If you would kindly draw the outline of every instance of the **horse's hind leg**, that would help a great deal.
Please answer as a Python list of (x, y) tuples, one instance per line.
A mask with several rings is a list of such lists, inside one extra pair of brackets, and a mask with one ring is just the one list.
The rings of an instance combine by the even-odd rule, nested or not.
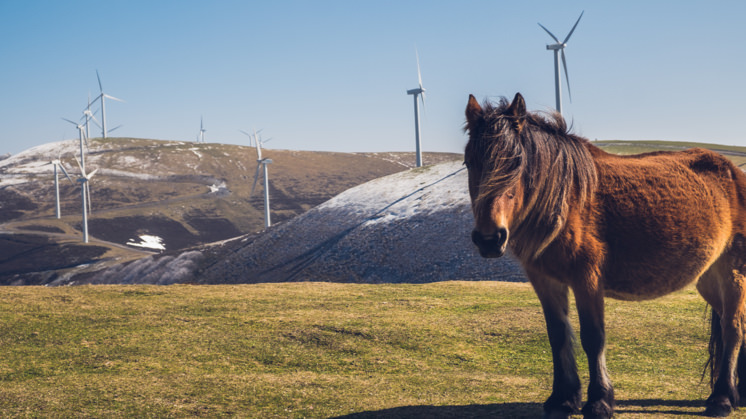
[[(744, 372), (743, 367), (737, 369), (739, 359), (745, 359), (740, 353), (744, 342), (744, 310), (746, 302), (746, 271), (739, 263), (736, 269), (732, 269), (734, 261), (721, 260), (699, 280), (697, 288), (720, 318), (719, 331), (715, 329), (718, 325), (713, 321), (713, 334), (720, 332), (721, 346), (716, 352), (710, 354), (717, 376), (714, 380), (711, 394), (707, 401), (705, 414), (709, 416), (726, 416), (739, 404), (739, 392), (736, 388), (736, 373), (740, 375)], [(724, 268), (731, 268), (730, 273)]]

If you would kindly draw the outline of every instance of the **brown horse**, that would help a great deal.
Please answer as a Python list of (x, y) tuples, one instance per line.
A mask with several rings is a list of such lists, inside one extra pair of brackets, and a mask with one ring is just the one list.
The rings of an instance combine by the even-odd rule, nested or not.
[(585, 417), (611, 417), (614, 410), (614, 394), (605, 363), (604, 296), (625, 300), (645, 300), (668, 294), (696, 281), (698, 291), (712, 308), (710, 355), (712, 393), (706, 403), (706, 415), (726, 417), (746, 394), (746, 351), (744, 347), (746, 280), (746, 176), (725, 157), (703, 149), (625, 156), (609, 155), (586, 140), (569, 132), (561, 115), (528, 113), (522, 96), (517, 94), (511, 104), (504, 99), (498, 104), (480, 104), (471, 95), (466, 110), (466, 131), (470, 134), (465, 154), (475, 226), (471, 237), (483, 257), (501, 257), (508, 246), (520, 261), (543, 307), (554, 364), (553, 392), (544, 405), (545, 417), (567, 417), (581, 408), (581, 389), (573, 349), (572, 329), (568, 319), (568, 291), (573, 290), (579, 315), (581, 343), (587, 355), (590, 373), (587, 400), (581, 411)]

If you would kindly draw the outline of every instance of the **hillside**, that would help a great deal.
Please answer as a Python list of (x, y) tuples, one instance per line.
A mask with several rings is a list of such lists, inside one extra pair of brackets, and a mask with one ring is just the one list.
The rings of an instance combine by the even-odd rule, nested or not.
[[(273, 220), (282, 222), (262, 232), (261, 196), (248, 197), (253, 174), (254, 150), (249, 147), (118, 139), (92, 145), (90, 165), (101, 168), (93, 193), (94, 211), (91, 230), (95, 240), (88, 247), (79, 244), (78, 192), (69, 184), (63, 213), (74, 212), (58, 222), (51, 217), (51, 167), (39, 164), (52, 158), (59, 152), (54, 144), (0, 161), (0, 192), (16, 197), (3, 207), (16, 217), (1, 226), (0, 248), (7, 257), (0, 261), (0, 284), (155, 283), (241, 283), (320, 280), (340, 282), (400, 282), (419, 283), (455, 279), (473, 280), (496, 279), (515, 281), (524, 280), (518, 264), (507, 258), (491, 261), (478, 258), (468, 237), (472, 224), (465, 172), (457, 154), (426, 155), (426, 162), (452, 161), (432, 167), (406, 170), (412, 156), (405, 153), (361, 154), (266, 151), (275, 162), (270, 168)], [(723, 153), (740, 165), (746, 158), (746, 148), (687, 143), (595, 141), (596, 145), (619, 154), (704, 146)], [(162, 238), (166, 251), (156, 256), (124, 243), (133, 240), (149, 240)], [(71, 154), (69, 141), (64, 152)], [(368, 182), (341, 193), (345, 189)]]
[[(449, 280), (490, 280), (523, 281), (524, 277), (518, 263), (509, 257), (493, 260), (485, 260), (478, 256), (468, 237), (473, 225), (465, 170), (459, 160), (390, 175), (350, 189), (296, 218), (262, 233), (180, 253), (145, 258), (129, 265), (121, 265), (95, 275), (81, 276), (69, 280), (78, 283), (245, 283), (320, 280), (338, 282), (382, 283), (422, 283)], [(636, 147), (676, 148), (680, 144), (662, 145), (639, 143)], [(625, 148), (617, 142), (596, 144), (606, 147)], [(731, 149), (732, 156), (739, 157), (742, 150)]]
[[(108, 265), (137, 259), (149, 254), (136, 245), (155, 237), (169, 252), (263, 230), (263, 190), (260, 182), (254, 195), (250, 195), (256, 164), (255, 148), (233, 145), (118, 138), (90, 140), (86, 163), (88, 171), (99, 169), (91, 183), (92, 213), (89, 219), (90, 245), (81, 244), (80, 188), (60, 175), (62, 219), (54, 219), (54, 188), (51, 161), (59, 157), (72, 176), (79, 171), (73, 157), (79, 154), (78, 142), (72, 140), (35, 147), (0, 161), (0, 270), (0, 283), (37, 284), (47, 283), (78, 270), (92, 270), (91, 264)], [(335, 153), (276, 150), (268, 149), (264, 154), (275, 162), (269, 166), (271, 206), (273, 223), (280, 223), (298, 215), (351, 187), (382, 176), (408, 169), (414, 162), (413, 153)], [(425, 161), (436, 162), (460, 158), (457, 154), (425, 153)]]
[(92, 276), (70, 279), (75, 283), (203, 283), (207, 284), (304, 281), (312, 280), (319, 281), (369, 283), (423, 283), (447, 280), (492, 280), (523, 281), (523, 275), (518, 263), (509, 258), (487, 260), (480, 257), (471, 243), (469, 235), (473, 222), (466, 184), (466, 171), (460, 160), (389, 175), (350, 189), (300, 216), (257, 235), (252, 235), (174, 255), (162, 255), (145, 258), (126, 266), (115, 267)]

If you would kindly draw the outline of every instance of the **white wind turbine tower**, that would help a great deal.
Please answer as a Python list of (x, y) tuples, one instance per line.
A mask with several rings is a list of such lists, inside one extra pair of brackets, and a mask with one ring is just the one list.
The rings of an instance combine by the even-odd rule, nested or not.
[(57, 219), (61, 218), (60, 200), (59, 189), (58, 172), (58, 168), (61, 169), (64, 174), (70, 182), (74, 184), (73, 180), (69, 175), (58, 156), (58, 158), (49, 163), (52, 164), (54, 168), (54, 180), (55, 188), (56, 210), (55, 214)]
[(253, 184), (250, 196), (252, 196), (254, 192), (260, 173), (262, 170), (264, 185), (264, 201), (265, 229), (271, 226), (269, 196), (268, 170), (267, 165), (273, 162), (271, 159), (266, 158), (262, 158), (262, 153), (261, 149), (262, 145), (262, 141), (255, 131), (254, 134), (254, 140), (256, 144), (257, 158), (257, 167)]
[(110, 95), (104, 93), (102, 85), (98, 71), (96, 71), (98, 82), (100, 89), (100, 95), (92, 101), (101, 100), (101, 107), (102, 115), (101, 113), (102, 121), (102, 126), (101, 124), (102, 132), (102, 136), (105, 140), (108, 132), (112, 131), (120, 127), (121, 125), (107, 131), (106, 109), (105, 105), (106, 99), (110, 99), (121, 102), (125, 102), (122, 100), (117, 98)]
[(90, 179), (92, 179), (98, 169), (95, 169), (92, 173), (86, 174), (85, 170), (80, 161), (76, 160), (81, 171), (81, 177), (77, 179), (81, 186), (82, 208), (82, 221), (83, 237), (84, 243), (89, 243), (88, 228), (88, 217), (87, 219), (88, 211), (87, 197), (88, 185)]
[(419, 58), (416, 50), (417, 67), (419, 87), (414, 89), (407, 90), (407, 95), (413, 95), (414, 101), (415, 126), (416, 144), (416, 167), (422, 167), (421, 141), (420, 118), (418, 96), (421, 96), (423, 107), (425, 103), (425, 90), (422, 85), (422, 81), (419, 63)]
[(555, 40), (556, 44), (547, 45), (545, 49), (554, 51), (555, 82), (556, 110), (562, 115), (561, 96), (561, 82), (559, 56), (561, 54), (562, 65), (563, 65), (568, 88), (568, 94), (571, 101), (569, 78), (567, 70), (565, 54), (564, 49), (583, 15), (584, 10), (566, 37), (562, 42), (545, 27), (539, 23), (539, 26), (543, 29)]

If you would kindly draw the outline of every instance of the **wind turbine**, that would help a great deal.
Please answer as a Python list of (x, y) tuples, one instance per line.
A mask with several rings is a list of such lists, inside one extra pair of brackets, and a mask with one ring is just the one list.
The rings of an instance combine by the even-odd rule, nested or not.
[[(252, 142), (253, 135), (250, 133), (243, 130), (239, 130), (240, 132), (249, 137), (250, 143), (249, 141), (249, 146), (251, 147), (253, 143)], [(254, 135), (255, 135), (261, 132), (263, 130), (258, 130), (260, 131), (254, 131)]]
[(261, 138), (257, 136), (257, 132), (254, 130), (254, 140), (256, 144), (257, 158), (257, 167), (250, 197), (253, 195), (260, 173), (263, 170), (264, 189), (264, 201), (265, 223), (265, 228), (269, 228), (271, 225), (270, 213), (269, 194), (268, 172), (267, 165), (273, 163), (272, 159), (262, 158), (262, 152), (261, 150), (262, 142)]
[(407, 95), (413, 95), (414, 101), (415, 126), (416, 144), (416, 167), (421, 167), (422, 165), (420, 121), (418, 96), (421, 96), (422, 104), (424, 109), (425, 99), (425, 90), (422, 85), (422, 81), (418, 54), (416, 50), (417, 67), (419, 87), (414, 89), (407, 90)]
[(92, 103), (90, 97), (90, 92), (88, 95), (88, 103), (87, 107), (83, 112), (85, 120), (85, 133), (87, 138), (90, 137), (89, 123), (91, 119), (95, 121), (94, 122), (98, 123), (91, 110), (91, 105)]
[(102, 136), (105, 140), (108, 132), (112, 131), (120, 127), (121, 125), (107, 131), (106, 124), (106, 110), (105, 105), (106, 99), (110, 99), (121, 102), (125, 102), (122, 100), (117, 98), (110, 95), (104, 93), (98, 70), (96, 71), (98, 82), (100, 88), (100, 92), (99, 96), (95, 98), (93, 102), (100, 99), (101, 100), (102, 120), (102, 126), (101, 124), (102, 132)]
[(200, 130), (198, 138), (198, 141), (204, 143), (204, 134), (206, 131), (203, 126), (203, 119), (201, 116), (200, 123)]
[(58, 159), (50, 161), (54, 168), (54, 180), (55, 188), (56, 210), (56, 218), (61, 219), (60, 200), (59, 190), (58, 171), (58, 166), (70, 182), (74, 184), (73, 180), (69, 175), (58, 156)]
[(87, 202), (88, 188), (88, 184), (90, 180), (94, 176), (98, 169), (96, 169), (92, 172), (87, 175), (83, 166), (80, 161), (76, 157), (76, 161), (81, 171), (81, 177), (77, 179), (81, 186), (82, 208), (82, 221), (83, 237), (84, 243), (89, 243), (88, 230), (87, 214), (88, 206)]
[[(83, 146), (85, 142), (86, 147), (88, 147), (87, 138), (85, 132), (85, 125), (78, 123), (65, 118), (61, 118), (64, 120), (76, 126), (79, 132), (79, 136), (80, 152), (81, 158), (78, 164), (80, 165), (82, 170), (85, 171), (85, 159), (84, 148)], [(86, 183), (86, 192), (90, 199), (90, 190), (88, 190), (88, 186)]]
[(561, 82), (559, 56), (561, 53), (562, 64), (564, 68), (568, 89), (568, 94), (571, 102), (570, 86), (565, 57), (564, 49), (583, 15), (584, 11), (583, 11), (566, 37), (562, 42), (545, 27), (538, 22), (539, 26), (543, 29), (555, 40), (556, 44), (547, 45), (545, 49), (554, 51), (555, 82), (556, 110), (562, 115), (561, 96)]
[(76, 126), (79, 132), (79, 138), (80, 152), (83, 170), (85, 168), (84, 142), (87, 148), (88, 143), (87, 142), (87, 137), (85, 131), (85, 127), (83, 124), (75, 122), (66, 118), (61, 118), (64, 120)]

